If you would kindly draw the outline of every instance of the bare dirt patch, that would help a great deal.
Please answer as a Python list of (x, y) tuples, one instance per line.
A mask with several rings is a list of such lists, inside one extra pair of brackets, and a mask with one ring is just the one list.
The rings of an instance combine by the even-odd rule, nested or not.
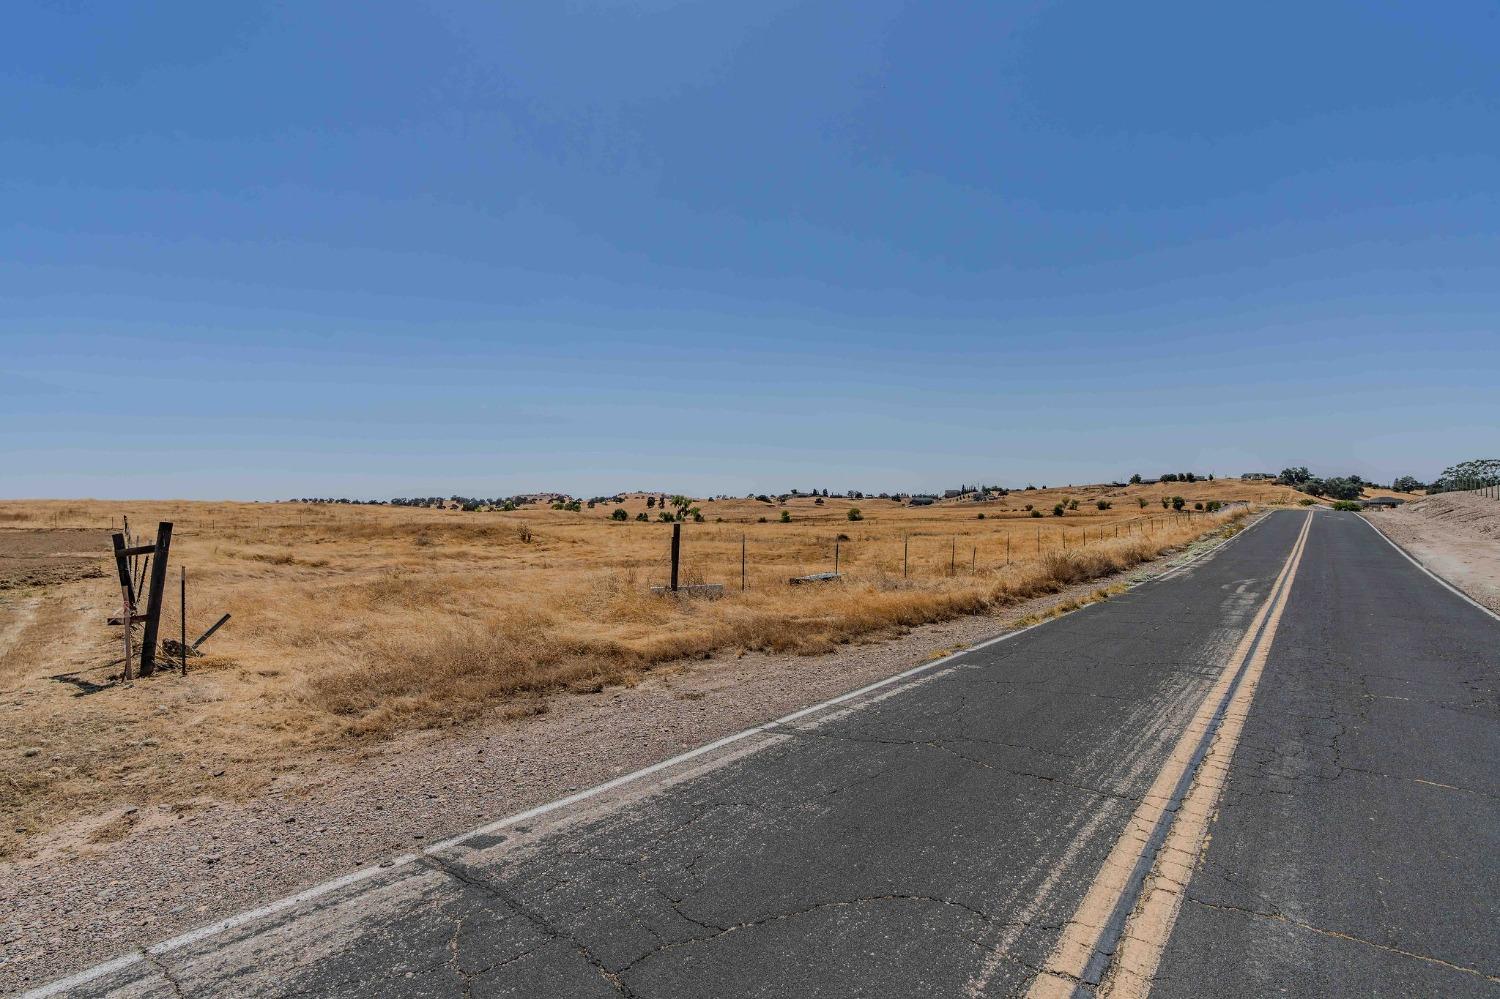
[(0, 528), (0, 590), (50, 585), (86, 578), (103, 577), (111, 545), (108, 531), (69, 528), (59, 529)]
[(1463, 493), (1448, 493), (1435, 495), (1390, 511), (1373, 512), (1366, 515), (1391, 538), (1431, 570), (1491, 609), (1500, 612), (1500, 500)]

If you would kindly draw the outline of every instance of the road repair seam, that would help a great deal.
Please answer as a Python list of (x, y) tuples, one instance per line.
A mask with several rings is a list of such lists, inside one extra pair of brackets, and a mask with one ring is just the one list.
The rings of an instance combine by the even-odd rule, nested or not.
[[(21, 994), (17, 999), (47, 999), (102, 977), (167, 954), (244, 925), (417, 862), (423, 856), (431, 856), (464, 843), (606, 793), (761, 734), (786, 735), (777, 728), (883, 690), (882, 700), (931, 679), (923, 675), (982, 649), (1009, 640), (1095, 605), (1087, 604), (1069, 612), (979, 642), (944, 657), (926, 662), (865, 686), (727, 736), (630, 773), (481, 826), (425, 847), (420, 854), (405, 854), (310, 887), (298, 893), (232, 915), (145, 948), (136, 950)], [(1265, 520), (1264, 513), (1248, 527), (1171, 568), (1170, 573), (1212, 556)], [(1132, 589), (1163, 577), (1153, 576), (1128, 585)]]
[(1181, 907), (1182, 895), (1204, 848), (1210, 821), (1298, 569), (1312, 522), (1310, 513), (1267, 597), (1118, 840), (1028, 992), (1029, 999), (1060, 999), (1093, 987), (1101, 997), (1145, 997)]
[(1395, 542), (1370, 520), (1360, 515), (1359, 519), (1373, 530), (1402, 556), (1442, 586), (1469, 604), (1500, 622), (1500, 614), (1483, 605), (1430, 569)]

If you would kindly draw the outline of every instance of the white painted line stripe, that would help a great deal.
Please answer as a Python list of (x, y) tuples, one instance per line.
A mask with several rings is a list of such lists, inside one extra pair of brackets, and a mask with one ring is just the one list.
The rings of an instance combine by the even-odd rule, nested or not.
[(1442, 586), (1463, 600), (1499, 622), (1500, 614), (1483, 605), (1427, 567), (1396, 543), (1369, 519), (1360, 515), (1359, 519), (1372, 529), (1406, 559)]
[(137, 951), (122, 956), (33, 990), (23, 993), (20, 999), (41, 999), (52, 996), (86, 983), (104, 975), (127, 968), (144, 960), (143, 952)]
[[(429, 845), (421, 853), (431, 855), (474, 839), (588, 799), (709, 754), (733, 744), (920, 675), (962, 657), (1016, 637), (1089, 607), (1093, 604), (999, 635), (951, 654), (911, 668), (865, 686), (727, 736), (633, 772)], [(364, 868), (253, 909), (246, 910), (137, 951), (116, 958), (22, 994), (18, 999), (44, 999), (144, 961), (146, 953), (158, 957), (228, 930), (369, 879), (381, 873), (413, 863), (420, 855), (406, 854), (379, 865)], [(1249, 527), (1191, 560), (1209, 556), (1245, 534)], [(1162, 575), (1131, 584), (1131, 588), (1166, 577)], [(916, 684), (907, 684), (888, 692), (893, 694)]]

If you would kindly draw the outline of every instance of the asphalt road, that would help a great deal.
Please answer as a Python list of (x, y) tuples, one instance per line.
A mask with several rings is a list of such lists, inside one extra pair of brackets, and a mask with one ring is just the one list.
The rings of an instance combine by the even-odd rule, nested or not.
[[(279, 909), (140, 954), (59, 993), (82, 996), (510, 996), (521, 997), (1038, 996), (1047, 982), (1079, 995), (1202, 996), (1500, 996), (1500, 623), (1431, 580), (1352, 514), (1273, 513), (1213, 556), (1109, 600), (834, 705), (538, 815), (520, 817)], [(1069, 933), (1086, 941), (1075, 975), (1067, 969)], [(1116, 966), (1147, 968), (1133, 993)], [(1172, 855), (1186, 856), (1188, 876), (1170, 877)], [(1100, 897), (1109, 918), (1086, 917)]]

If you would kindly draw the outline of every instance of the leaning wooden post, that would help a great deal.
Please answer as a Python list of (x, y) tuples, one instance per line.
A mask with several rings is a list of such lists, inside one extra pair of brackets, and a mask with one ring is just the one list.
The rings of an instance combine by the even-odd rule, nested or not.
[(122, 595), (123, 646), (124, 660), (122, 679), (127, 682), (132, 679), (132, 622), (135, 610), (135, 599), (128, 558), (124, 553), (126, 546), (124, 533), (113, 533), (112, 538), (117, 568), (118, 579)]
[(746, 590), (746, 536), (742, 532), (741, 557), (741, 570), (742, 584), (741, 586), (742, 592)]
[(166, 584), (168, 557), (173, 525), (169, 522), (160, 522), (151, 565), (151, 576), (141, 654), (141, 677), (148, 677), (154, 673), (158, 633), (162, 601)]
[(675, 593), (679, 588), (679, 572), (681, 523), (674, 523), (671, 544), (671, 563), (670, 590)]

